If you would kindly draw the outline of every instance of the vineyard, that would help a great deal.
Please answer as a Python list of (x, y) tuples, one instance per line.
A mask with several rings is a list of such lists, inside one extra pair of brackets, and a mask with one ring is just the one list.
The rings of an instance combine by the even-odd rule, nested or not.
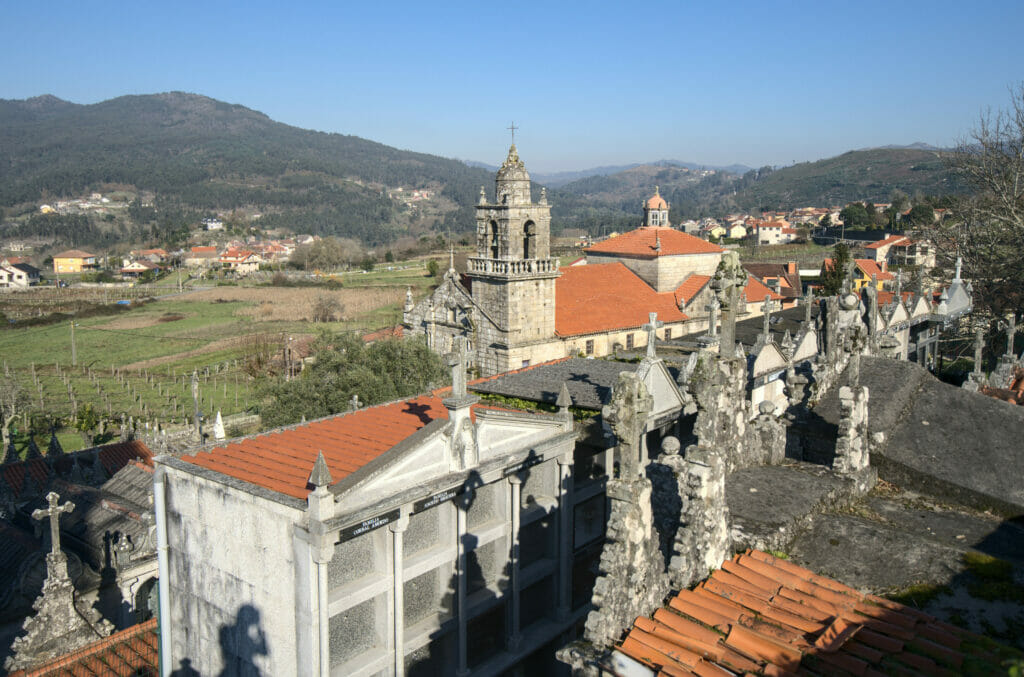
[[(167, 288), (101, 288), (35, 289), (30, 293), (0, 294), (0, 308), (9, 319), (45, 317), (51, 321), (0, 330), (0, 365), (4, 381), (16, 383), (22, 399), (13, 427), (15, 456), (23, 456), (32, 444), (45, 450), (53, 426), (65, 451), (81, 448), (90, 440), (103, 441), (129, 420), (139, 428), (158, 426), (172, 430), (189, 424), (197, 406), (209, 425), (218, 411), (224, 416), (259, 411), (258, 390), (262, 380), (280, 378), (290, 369), (297, 373), (307, 346), (318, 329), (370, 331), (394, 323), (400, 318), (407, 287), (420, 297), (433, 281), (421, 269), (384, 271), (344, 280), (342, 288), (221, 285), (178, 295), (153, 298), (174, 291)], [(314, 304), (327, 297), (338, 311), (333, 322), (313, 322)], [(193, 373), (197, 382), (193, 399)]]

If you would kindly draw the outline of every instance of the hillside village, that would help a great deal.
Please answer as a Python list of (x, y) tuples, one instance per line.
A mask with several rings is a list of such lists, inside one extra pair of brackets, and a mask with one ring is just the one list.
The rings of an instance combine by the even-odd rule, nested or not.
[[(673, 225), (669, 204), (654, 186), (632, 230), (589, 242), (565, 262), (555, 255), (548, 192), (535, 188), (514, 144), (475, 207), (476, 229), (465, 264), (456, 265), (454, 243), (432, 287), (405, 295), (400, 321), (364, 341), (421, 341), (446, 361), (452, 384), (368, 407), (355, 394), (345, 412), (246, 435), (227, 435), (222, 422), (170, 428), (144, 421), (121, 421), (116, 443), (65, 454), (52, 430), (50, 447), (0, 465), (0, 526), (14, 546), (0, 561), (0, 613), (11, 642), (4, 667), (16, 676), (101, 664), (152, 675), (161, 661), (163, 674), (545, 674), (990, 674), (1021, 659), (1024, 610), (1020, 590), (1024, 462), (1014, 442), (1024, 430), (1021, 358), (1011, 318), (1003, 352), (975, 340), (973, 369), (961, 387), (939, 380), (955, 332), (974, 307), (973, 287), (959, 266), (943, 271), (926, 239), (908, 227), (847, 240), (854, 245), (837, 293), (826, 293), (820, 274), (836, 267), (826, 248), (814, 269), (786, 257), (744, 261), (730, 241), (753, 236), (758, 247), (787, 253), (787, 236), (834, 238), (840, 210), (817, 208)], [(285, 239), (196, 244), (178, 252), (140, 249), (119, 263), (122, 275), (141, 276), (175, 258), (180, 266), (244, 276), (287, 259), (303, 241)], [(108, 256), (74, 249), (53, 255), (54, 274), (81, 274)]]

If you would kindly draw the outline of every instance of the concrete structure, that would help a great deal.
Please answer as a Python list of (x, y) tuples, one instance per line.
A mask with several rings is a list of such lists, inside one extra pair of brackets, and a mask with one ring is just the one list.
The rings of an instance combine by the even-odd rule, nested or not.
[(156, 502), (161, 548), (161, 584), (168, 587), (161, 627), (166, 634), (165, 674), (187, 662), (203, 674), (256, 670), (264, 674), (325, 675), (426, 674), (498, 674), (566, 630), (585, 612), (589, 594), (581, 600), (572, 597), (573, 543), (588, 539), (572, 522), (577, 503), (572, 484), (574, 433), (567, 400), (552, 415), (486, 407), (465, 391), (465, 354), (453, 358), (455, 386), (448, 398), (431, 395), (366, 409), (211, 448), (180, 458), (158, 457)]

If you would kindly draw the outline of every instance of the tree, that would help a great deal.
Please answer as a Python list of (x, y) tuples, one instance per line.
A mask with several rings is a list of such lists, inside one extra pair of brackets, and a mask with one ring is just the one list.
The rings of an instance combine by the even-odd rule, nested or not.
[(13, 375), (8, 375), (0, 378), (0, 441), (2, 441), (2, 448), (0, 448), (0, 461), (4, 460), (7, 451), (10, 445), (12, 427), (15, 419), (28, 404), (30, 397)]
[(907, 223), (913, 227), (920, 227), (930, 225), (935, 221), (935, 213), (932, 207), (929, 205), (921, 203), (913, 206), (905, 218)]
[(863, 204), (854, 202), (849, 204), (841, 210), (839, 216), (846, 228), (857, 229), (862, 229), (872, 223), (872, 220)]
[(820, 278), (822, 285), (822, 293), (826, 296), (832, 296), (838, 294), (842, 291), (843, 283), (850, 260), (849, 247), (844, 243), (840, 242), (835, 245), (831, 262), (823, 261), (820, 273)]
[(430, 259), (427, 263), (427, 272), (430, 277), (435, 277), (438, 275), (439, 267), (438, 261), (434, 259)]
[(343, 305), (335, 296), (328, 293), (322, 293), (317, 295), (313, 302), (312, 308), (313, 322), (331, 322), (337, 319), (340, 320), (343, 313)]
[(972, 190), (971, 194), (956, 201), (952, 208), (952, 217), (926, 227), (935, 246), (939, 263), (949, 271), (958, 256), (963, 258), (963, 275), (973, 284), (975, 312), (1000, 317), (1010, 312), (1018, 313), (1024, 310), (1024, 268), (1019, 261), (1024, 247), (1024, 113), (1024, 82), (1011, 89), (1012, 100), (1009, 110), (982, 114), (977, 126), (945, 160)]
[(265, 402), (261, 412), (263, 422), (272, 427), (298, 422), (303, 416), (312, 419), (348, 411), (353, 394), (366, 406), (418, 394), (427, 390), (433, 385), (442, 385), (448, 382), (448, 372), (440, 357), (431, 351), (423, 340), (405, 339), (386, 339), (367, 346), (357, 334), (322, 332), (313, 344), (314, 361), (303, 370), (298, 378), (288, 381), (269, 381), (260, 389)]
[(826, 213), (819, 219), (819, 225), (824, 228), (828, 228), (832, 226), (832, 221), (830, 213)]
[(891, 194), (890, 197), (891, 208), (900, 214), (909, 209), (911, 205), (909, 197), (906, 193), (899, 189), (894, 189)]

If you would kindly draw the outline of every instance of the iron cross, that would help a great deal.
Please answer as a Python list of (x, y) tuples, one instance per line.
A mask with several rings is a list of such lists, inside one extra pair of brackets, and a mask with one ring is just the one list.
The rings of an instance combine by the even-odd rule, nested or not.
[(516, 126), (515, 126), (513, 121), (510, 126), (508, 128), (511, 132), (512, 144), (514, 144), (514, 139), (515, 131), (520, 128)]

